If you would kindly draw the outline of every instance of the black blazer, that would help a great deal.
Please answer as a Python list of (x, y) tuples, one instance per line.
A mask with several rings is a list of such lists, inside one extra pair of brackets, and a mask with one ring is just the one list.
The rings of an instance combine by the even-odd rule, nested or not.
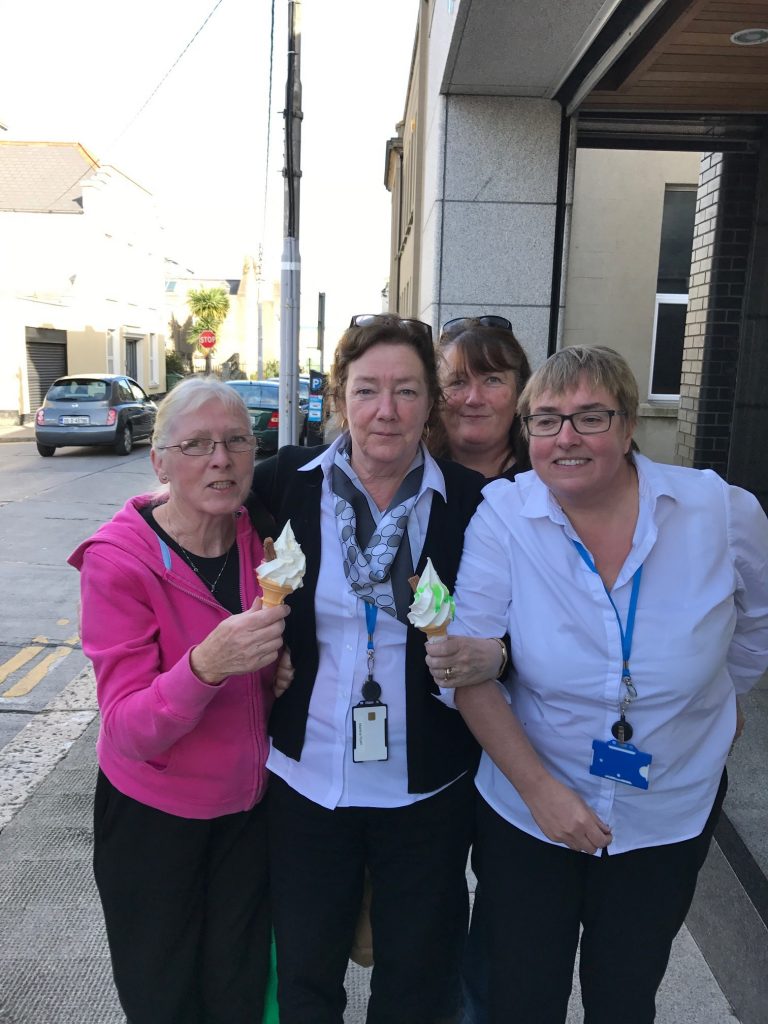
[[(268, 727), (276, 749), (296, 760), (301, 758), (309, 706), (319, 662), (314, 601), (321, 556), (320, 505), (323, 477), (320, 467), (304, 473), (296, 471), (323, 451), (319, 448), (282, 447), (275, 456), (256, 465), (252, 492), (245, 504), (260, 535), (276, 537), (289, 519), (307, 560), (303, 586), (286, 599), (292, 610), (286, 622), (285, 639), (290, 650), (295, 673), (291, 687), (275, 702)], [(425, 664), (425, 634), (408, 624), (405, 661), (408, 787), (410, 793), (430, 792), (448, 783), (464, 771), (475, 771), (480, 749), (457, 711), (446, 706), (433, 695), (439, 692)], [(480, 500), (484, 477), (457, 464), (438, 460), (446, 485), (447, 502), (434, 493), (424, 546), (415, 573), (423, 572), (428, 556), (451, 593), (454, 588), (466, 528)]]

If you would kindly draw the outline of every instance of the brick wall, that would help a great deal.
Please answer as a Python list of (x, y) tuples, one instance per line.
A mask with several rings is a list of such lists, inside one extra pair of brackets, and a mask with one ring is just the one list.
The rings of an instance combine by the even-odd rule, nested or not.
[(746, 289), (748, 261), (753, 229), (753, 213), (758, 166), (757, 155), (713, 153), (702, 158), (695, 222), (688, 309), (683, 356), (676, 453), (679, 464), (703, 468), (712, 468), (725, 477), (728, 463), (743, 303)]

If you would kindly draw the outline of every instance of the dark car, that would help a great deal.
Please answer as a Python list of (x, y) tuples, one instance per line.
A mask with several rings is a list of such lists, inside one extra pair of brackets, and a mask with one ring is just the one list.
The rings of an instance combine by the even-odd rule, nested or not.
[[(278, 445), (279, 415), (279, 382), (272, 380), (259, 381), (241, 380), (226, 381), (228, 386), (238, 391), (247, 405), (251, 418), (253, 433), (257, 439), (259, 453), (267, 453), (276, 452)], [(301, 441), (305, 436), (307, 411), (300, 401), (297, 410), (297, 434)]]
[(52, 456), (57, 447), (111, 445), (117, 454), (124, 455), (130, 452), (135, 441), (152, 437), (158, 407), (135, 381), (125, 375), (95, 374), (77, 374), (58, 378), (49, 389), (35, 419), (35, 436), (39, 455), (46, 457)]

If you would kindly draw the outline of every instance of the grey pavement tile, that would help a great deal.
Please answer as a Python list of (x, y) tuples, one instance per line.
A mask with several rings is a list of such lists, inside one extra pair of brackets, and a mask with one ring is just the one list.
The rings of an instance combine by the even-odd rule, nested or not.
[(3, 909), (3, 927), (0, 931), (0, 957), (4, 963), (36, 956), (40, 958), (67, 961), (81, 957), (104, 956), (107, 948), (101, 909), (97, 902), (92, 901), (78, 907), (48, 906), (37, 905), (21, 908), (7, 907)]
[(9, 861), (0, 875), (0, 913), (8, 908), (21, 909), (33, 906), (51, 906), (78, 907), (86, 900), (93, 900), (97, 898), (90, 859), (79, 858), (58, 861), (52, 860), (41, 863), (37, 859)]
[(90, 859), (92, 855), (93, 834), (90, 825), (62, 824), (55, 824), (42, 818), (31, 824), (20, 825), (17, 817), (0, 833), (0, 863), (6, 865), (12, 861), (27, 860), (33, 857), (39, 861), (58, 860), (64, 857), (78, 857)]
[(87, 795), (92, 799), (95, 790), (97, 774), (96, 766), (85, 761), (70, 761), (69, 756), (61, 765), (56, 775), (52, 774), (42, 783), (37, 791), (37, 797), (44, 797), (55, 796), (64, 789), (69, 795), (77, 796)]
[(108, 957), (83, 957), (62, 961), (31, 956), (3, 965), (3, 982), (0, 988), (0, 1024), (100, 1024), (124, 1024), (125, 1019), (115, 994)]

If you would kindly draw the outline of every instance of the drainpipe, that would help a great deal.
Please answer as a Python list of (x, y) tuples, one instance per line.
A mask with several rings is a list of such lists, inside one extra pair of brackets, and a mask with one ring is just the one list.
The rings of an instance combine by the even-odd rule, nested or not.
[(551, 285), (550, 308), (547, 356), (554, 354), (557, 349), (559, 322), (560, 300), (562, 287), (563, 253), (567, 212), (567, 195), (570, 149), (571, 120), (563, 110), (561, 118), (555, 214), (554, 245)]

